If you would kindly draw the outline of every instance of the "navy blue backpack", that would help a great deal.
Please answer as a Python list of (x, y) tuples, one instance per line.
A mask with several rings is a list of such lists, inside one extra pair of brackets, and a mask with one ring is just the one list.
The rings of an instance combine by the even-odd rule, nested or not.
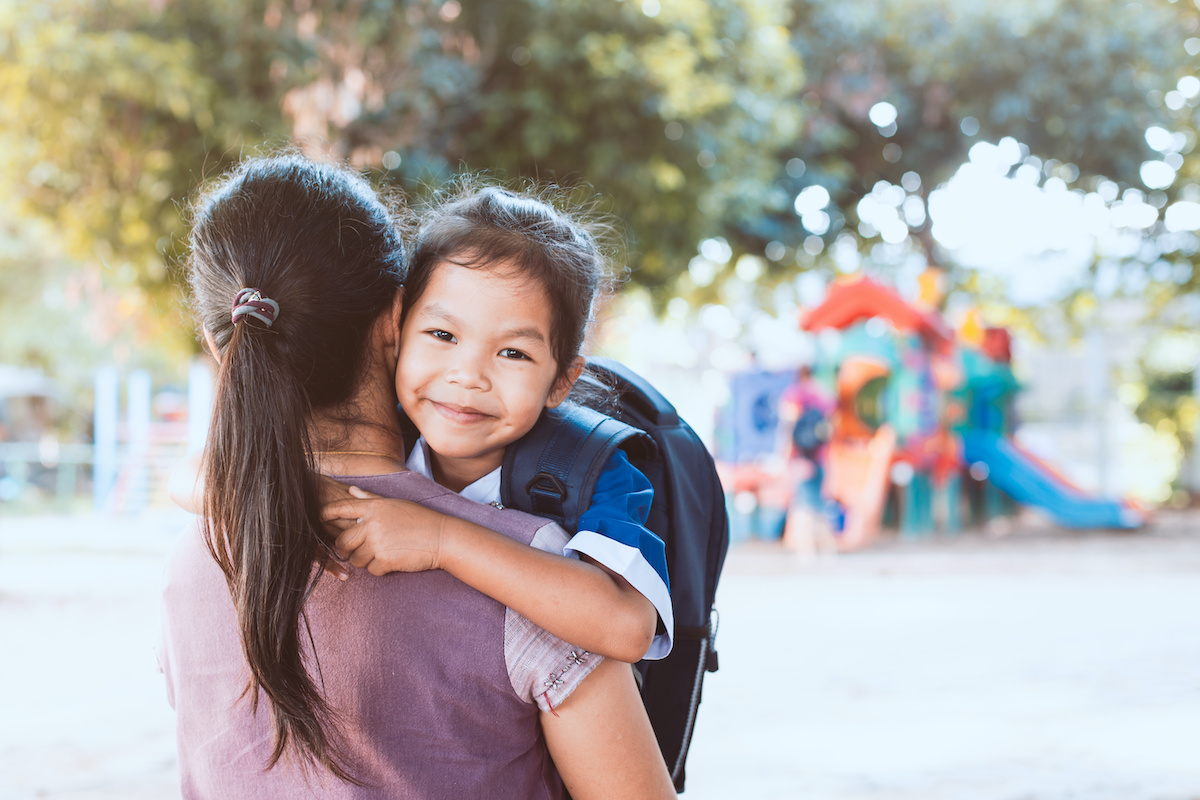
[(729, 542), (729, 527), (723, 492), (712, 457), (689, 425), (650, 383), (616, 360), (591, 358), (581, 381), (599, 388), (598, 396), (616, 397), (602, 412), (572, 401), (544, 412), (533, 430), (507, 450), (502, 474), (501, 503), (560, 522), (573, 535), (581, 512), (587, 508), (598, 477), (614, 450), (620, 447), (654, 487), (654, 500), (646, 526), (664, 539), (675, 623), (673, 651), (663, 660), (639, 662), (643, 700), (676, 789), (684, 790), (686, 757), (692, 737), (705, 673), (718, 670), (714, 597)]

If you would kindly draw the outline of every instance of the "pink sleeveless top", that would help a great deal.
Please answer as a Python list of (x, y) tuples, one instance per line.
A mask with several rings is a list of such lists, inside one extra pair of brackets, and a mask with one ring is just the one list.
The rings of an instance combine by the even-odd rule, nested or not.
[[(269, 707), (264, 697), (255, 716), (244, 693), (249, 674), (240, 645), (233, 605), (223, 576), (205, 546), (198, 524), (184, 534), (170, 562), (164, 596), (164, 636), (159, 655), (176, 718), (182, 798), (254, 800), (303, 798), (451, 798), (519, 800), (562, 798), (563, 789), (540, 734), (537, 709), (559, 705), (600, 660), (560, 640), (442, 571), (376, 577), (356, 569), (344, 583), (323, 575), (306, 608), (315, 648), (309, 668), (331, 704), (342, 716), (341, 730), (362, 788), (301, 766), (289, 753), (271, 770), (264, 770), (274, 739)], [(527, 544), (550, 536), (558, 547), (567, 537), (543, 519), (467, 501), (419, 475), (410, 472), (354, 478), (354, 484), (381, 495), (409, 499), (483, 525)]]

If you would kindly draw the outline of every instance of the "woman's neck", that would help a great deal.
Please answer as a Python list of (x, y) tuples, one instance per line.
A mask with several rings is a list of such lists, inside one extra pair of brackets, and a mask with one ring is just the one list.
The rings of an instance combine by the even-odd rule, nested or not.
[(328, 475), (359, 476), (389, 474), (406, 470), (402, 450), (397, 454), (390, 454), (384, 451), (330, 450), (332, 451), (315, 451), (314, 455), (319, 473)]
[(393, 410), (388, 420), (372, 419), (370, 414), (351, 423), (344, 422), (345, 417), (338, 415), (315, 420), (313, 430), (313, 455), (320, 473), (336, 475), (363, 475), (386, 474), (404, 470), (405, 456), (404, 440)]
[(311, 440), (319, 470), (326, 474), (349, 475), (387, 474), (403, 470), (405, 449), (396, 406), (397, 402), (394, 387), (394, 358), (388, 344), (388, 336), (395, 328), (389, 317), (381, 316), (374, 326), (368, 354), (368, 364), (358, 385), (347, 402), (336, 408), (314, 412), (311, 424)]

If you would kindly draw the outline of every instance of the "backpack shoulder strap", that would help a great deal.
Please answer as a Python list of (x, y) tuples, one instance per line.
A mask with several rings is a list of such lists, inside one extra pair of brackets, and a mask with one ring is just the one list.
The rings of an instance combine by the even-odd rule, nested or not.
[(588, 506), (598, 478), (612, 454), (620, 446), (643, 452), (653, 452), (655, 444), (646, 433), (595, 410), (577, 404), (565, 404), (544, 411), (532, 430), (506, 450), (500, 487), (502, 505), (554, 520), (574, 534), (577, 528), (579, 516)]

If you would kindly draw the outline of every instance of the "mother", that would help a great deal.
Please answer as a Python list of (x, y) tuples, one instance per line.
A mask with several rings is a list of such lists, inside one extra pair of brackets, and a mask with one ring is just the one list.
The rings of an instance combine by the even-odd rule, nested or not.
[(319, 473), (353, 477), (355, 484), (380, 494), (419, 501), (427, 514), (453, 514), (526, 542), (547, 537), (544, 520), (469, 502), (404, 469), (393, 391), (404, 253), (388, 210), (359, 175), (294, 156), (248, 160), (199, 202), (191, 241), (190, 278), (206, 342), (220, 366), (205, 466), (204, 515), (172, 557), (164, 600), (164, 643), (160, 655), (177, 721), (181, 780), (184, 798), (401, 797), (557, 798), (566, 784), (573, 797), (670, 797), (674, 793), (626, 664), (602, 660), (561, 641), (441, 571), (373, 577), (360, 570), (337, 582), (321, 570), (333, 558), (320, 522)]

